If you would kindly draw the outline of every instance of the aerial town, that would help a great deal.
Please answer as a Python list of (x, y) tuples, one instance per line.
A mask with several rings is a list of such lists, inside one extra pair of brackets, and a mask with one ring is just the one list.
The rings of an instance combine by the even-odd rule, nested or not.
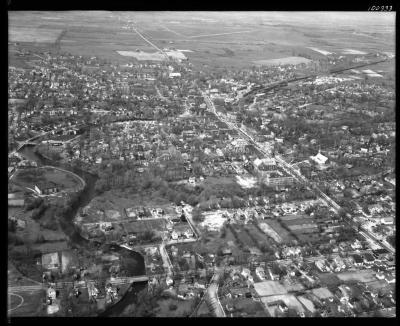
[(321, 45), (292, 50), (291, 56), (281, 59), (259, 60), (249, 67), (225, 67), (191, 61), (191, 50), (178, 50), (175, 43), (159, 41), (132, 19), (119, 18), (120, 30), (135, 32), (140, 39), (158, 48), (157, 52), (117, 51), (123, 62), (94, 54), (80, 54), (63, 50), (58, 37), (54, 46), (43, 45), (40, 40), (51, 34), (37, 34), (35, 44), (25, 39), (18, 19), (30, 13), (9, 13), (16, 26), (9, 39), (8, 96), (8, 316), (107, 317), (390, 317), (396, 316), (395, 203), (395, 54), (382, 48), (378, 50), (331, 49)]

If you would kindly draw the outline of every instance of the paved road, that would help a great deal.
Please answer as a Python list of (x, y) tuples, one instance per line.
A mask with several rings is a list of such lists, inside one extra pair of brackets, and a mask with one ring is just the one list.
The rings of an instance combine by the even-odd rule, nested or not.
[[(30, 285), (22, 286), (8, 286), (8, 293), (26, 292), (39, 291), (48, 289), (48, 284), (41, 283), (43, 284)], [(126, 277), (112, 278), (107, 281), (114, 285), (128, 284), (136, 282), (143, 282), (148, 281), (148, 275), (140, 275), (142, 276)], [(93, 280), (86, 280), (88, 281), (73, 282), (69, 281), (63, 282), (55, 282), (55, 289), (62, 289), (68, 286), (75, 286), (79, 288), (87, 288), (87, 283), (91, 283), (96, 282)]]
[[(279, 155), (275, 155), (275, 158), (284, 170), (286, 172), (297, 180), (306, 185), (329, 206), (337, 213), (338, 213), (341, 207), (322, 191), (317, 185), (313, 184), (302, 175), (301, 175), (299, 171), (294, 168), (289, 164)], [(217, 113), (214, 105), (206, 93), (203, 92), (202, 94), (208, 107), (211, 112), (213, 112), (220, 121), (225, 123), (233, 129), (234, 129), (239, 133), (245, 138), (256, 148), (263, 154), (269, 156), (267, 152), (245, 131), (239, 128), (234, 124), (227, 121), (219, 114)], [(364, 238), (368, 238), (378, 246), (386, 248), (390, 252), (394, 254), (395, 250), (389, 243), (385, 242), (380, 242), (370, 231), (364, 230), (361, 234)], [(358, 233), (358, 228), (354, 224), (354, 220), (350, 218), (346, 220), (354, 230), (355, 229)]]
[(145, 37), (131, 24), (131, 26), (130, 26), (132, 29), (134, 31), (144, 40), (158, 51), (162, 53), (166, 58), (168, 60), (170, 60), (170, 58), (163, 50), (158, 47), (153, 43), (150, 41)]
[(220, 278), (223, 275), (224, 271), (223, 269), (217, 269), (211, 280), (211, 282), (207, 290), (205, 295), (206, 297), (205, 299), (211, 310), (215, 315), (217, 317), (226, 317), (225, 312), (220, 302), (218, 295), (218, 289), (219, 287), (218, 282)]

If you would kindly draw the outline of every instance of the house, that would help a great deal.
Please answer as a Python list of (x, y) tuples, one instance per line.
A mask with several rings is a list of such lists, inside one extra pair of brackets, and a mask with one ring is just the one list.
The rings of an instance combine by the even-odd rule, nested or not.
[(192, 238), (194, 235), (191, 229), (187, 229), (184, 233), (185, 237), (188, 238)]
[(172, 241), (173, 240), (178, 240), (179, 236), (177, 232), (176, 231), (172, 231), (171, 234)]
[(42, 194), (47, 195), (55, 193), (57, 193), (59, 190), (58, 186), (53, 182), (45, 182), (41, 183), (37, 186)]
[(353, 254), (352, 256), (354, 261), (354, 265), (357, 266), (361, 266), (363, 264), (363, 260), (360, 255), (356, 254)]
[(318, 169), (323, 169), (327, 168), (327, 166), (326, 164), (328, 160), (328, 158), (320, 153), (320, 151), (314, 156), (310, 156), (311, 161), (313, 161), (316, 165)]
[(319, 271), (324, 272), (326, 272), (326, 267), (323, 260), (318, 260), (314, 262), (315, 266), (317, 267)]
[(260, 280), (265, 280), (265, 272), (263, 268), (261, 267), (257, 267), (255, 270), (255, 272), (257, 276)]
[(372, 252), (375, 258), (379, 260), (383, 260), (383, 259), (387, 258), (387, 257), (389, 253), (389, 251), (387, 249), (382, 248), (378, 249), (372, 250)]
[(381, 218), (381, 224), (388, 225), (393, 225), (394, 222), (393, 217), (394, 216), (391, 216), (387, 217)]
[(245, 268), (243, 268), (241, 272), (241, 274), (244, 278), (248, 279), (247, 278), (251, 277), (251, 273), (249, 269)]
[(126, 208), (125, 210), (127, 217), (133, 219), (137, 219), (136, 209), (134, 208)]
[(375, 259), (372, 254), (368, 253), (364, 254), (364, 263), (370, 265), (374, 263)]
[(101, 222), (99, 225), (100, 230), (104, 231), (102, 232), (107, 232), (112, 230), (113, 228), (113, 226), (111, 222)]

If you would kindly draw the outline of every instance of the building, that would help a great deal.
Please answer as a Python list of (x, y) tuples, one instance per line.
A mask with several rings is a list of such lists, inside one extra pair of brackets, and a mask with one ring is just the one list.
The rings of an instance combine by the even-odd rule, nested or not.
[(328, 167), (327, 164), (328, 158), (321, 154), (320, 151), (319, 151), (317, 155), (313, 156), (310, 156), (311, 161), (314, 162), (314, 163), (318, 169), (322, 170), (327, 168)]
[(47, 253), (42, 255), (42, 265), (43, 269), (53, 271), (57, 271), (59, 270), (61, 266), (58, 252), (55, 252), (51, 253)]
[(269, 176), (269, 172), (278, 170), (277, 169), (277, 167), (276, 162), (274, 158), (270, 158), (262, 159), (256, 158), (253, 162), (254, 171), (260, 176), (262, 177)]

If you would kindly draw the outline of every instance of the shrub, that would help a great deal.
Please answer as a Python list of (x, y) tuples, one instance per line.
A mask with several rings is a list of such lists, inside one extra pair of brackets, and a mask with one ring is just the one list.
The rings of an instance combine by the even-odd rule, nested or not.
[(179, 307), (176, 305), (177, 304), (172, 303), (169, 305), (169, 310), (174, 311)]

